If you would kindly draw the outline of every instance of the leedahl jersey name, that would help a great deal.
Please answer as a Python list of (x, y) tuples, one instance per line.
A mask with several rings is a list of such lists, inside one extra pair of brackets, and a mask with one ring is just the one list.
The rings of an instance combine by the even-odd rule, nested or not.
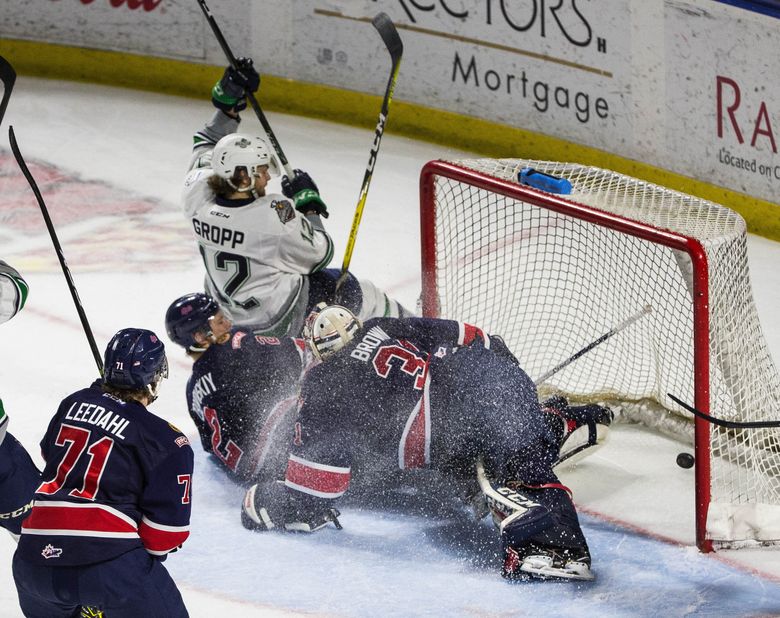
[(129, 420), (122, 417), (117, 414), (98, 405), (84, 402), (74, 402), (66, 414), (64, 418), (69, 420), (82, 422), (100, 427), (117, 437), (124, 440), (126, 437), (121, 433), (129, 424)]

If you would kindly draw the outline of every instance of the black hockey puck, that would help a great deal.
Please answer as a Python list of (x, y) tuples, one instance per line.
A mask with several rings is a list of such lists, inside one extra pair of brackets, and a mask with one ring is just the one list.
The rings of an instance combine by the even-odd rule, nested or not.
[(695, 462), (694, 456), (688, 453), (684, 452), (678, 454), (676, 460), (677, 465), (682, 468), (689, 469), (693, 467)]

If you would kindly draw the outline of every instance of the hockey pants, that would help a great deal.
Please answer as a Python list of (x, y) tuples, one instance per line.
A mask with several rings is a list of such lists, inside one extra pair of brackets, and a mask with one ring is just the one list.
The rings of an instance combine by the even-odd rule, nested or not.
[(185, 618), (189, 616), (177, 587), (160, 560), (153, 558), (144, 548), (139, 548), (102, 563), (80, 566), (41, 566), (32, 564), (13, 556), (13, 573), (21, 608), (27, 618), (64, 618), (79, 615), (79, 607), (83, 605), (102, 609), (108, 618)]

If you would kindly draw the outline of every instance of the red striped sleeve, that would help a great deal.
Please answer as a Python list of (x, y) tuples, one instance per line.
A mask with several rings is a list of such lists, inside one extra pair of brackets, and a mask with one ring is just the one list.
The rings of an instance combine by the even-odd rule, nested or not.
[(189, 526), (172, 526), (159, 524), (143, 516), (139, 530), (139, 534), (146, 550), (151, 554), (156, 555), (163, 555), (180, 546), (189, 537)]
[(285, 485), (293, 489), (318, 497), (331, 499), (339, 497), (345, 493), (348, 488), (351, 476), (351, 468), (325, 465), (303, 459), (290, 454), (285, 479)]
[(459, 339), (458, 343), (461, 345), (468, 345), (478, 337), (481, 339), (485, 348), (490, 348), (490, 343), (489, 338), (482, 329), (467, 323), (459, 323)]
[(398, 456), (399, 469), (422, 468), (430, 463), (430, 441), (431, 437), (429, 391), (430, 377), (426, 375), (424, 391), (422, 396), (407, 420), (399, 443)]

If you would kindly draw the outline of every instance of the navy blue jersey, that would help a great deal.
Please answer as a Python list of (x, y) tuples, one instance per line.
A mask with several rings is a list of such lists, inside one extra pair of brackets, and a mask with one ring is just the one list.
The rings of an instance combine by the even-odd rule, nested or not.
[(141, 546), (151, 554), (161, 556), (181, 545), (189, 535), (189, 528), (193, 455), (188, 439), (175, 427), (150, 412), (139, 402), (125, 402), (102, 390), (99, 381), (63, 399), (40, 444), (46, 464), (41, 483), (36, 490), (32, 512), (24, 522), (18, 552), (20, 558), (40, 564), (67, 566), (91, 564), (109, 559)]
[(261, 475), (278, 475), (283, 470), (297, 404), (298, 385), (307, 360), (311, 358), (303, 341), (299, 339), (260, 336), (235, 328), (228, 343), (211, 345), (194, 364), (186, 389), (188, 410), (199, 432), (203, 448), (213, 456), (235, 481), (249, 482)]
[[(476, 327), (454, 321), (419, 318), (400, 319), (384, 318), (369, 320), (349, 345), (306, 373), (302, 387), (299, 415), (284, 482), (289, 488), (316, 498), (333, 499), (343, 494), (349, 485), (353, 460), (356, 456), (373, 459), (371, 467), (417, 468), (440, 465), (447, 459), (481, 453), (507, 455), (523, 449), (548, 431), (542, 417), (534, 385), (498, 338), (492, 338)], [(542, 437), (554, 444), (551, 435)]]
[(15, 535), (20, 534), (22, 521), (29, 513), (32, 506), (33, 493), (40, 482), (40, 473), (27, 452), (9, 431), (0, 445), (0, 527), (5, 528)]

